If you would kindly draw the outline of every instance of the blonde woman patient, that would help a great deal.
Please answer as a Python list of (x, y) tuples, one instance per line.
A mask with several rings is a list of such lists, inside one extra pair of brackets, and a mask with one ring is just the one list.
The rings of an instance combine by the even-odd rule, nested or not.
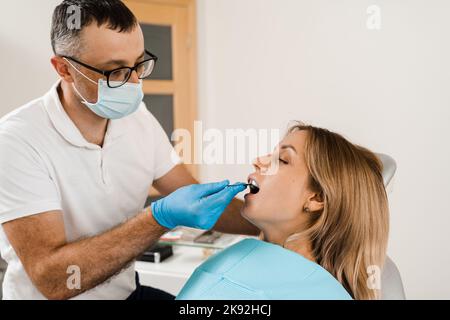
[(176, 299), (354, 299), (363, 300), (380, 298), (380, 286), (369, 281), (371, 267), (380, 270), (385, 261), (388, 235), (388, 202), (383, 182), (381, 161), (370, 151), (348, 141), (340, 135), (324, 129), (298, 123), (291, 128), (272, 154), (254, 160), (254, 171), (249, 177), (249, 181), (255, 181), (259, 187), (259, 193), (245, 195), (245, 203), (240, 214), (261, 230), (260, 239), (246, 239), (216, 254), (198, 267)]

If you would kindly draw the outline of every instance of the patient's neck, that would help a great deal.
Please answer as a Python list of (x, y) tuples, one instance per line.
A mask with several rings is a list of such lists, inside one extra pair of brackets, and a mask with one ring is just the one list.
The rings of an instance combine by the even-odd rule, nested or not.
[(286, 242), (288, 239), (289, 235), (282, 232), (278, 232), (274, 230), (269, 231), (271, 232), (263, 231), (261, 236), (262, 240), (268, 242), (279, 245), (289, 250), (293, 251), (314, 262), (316, 261), (312, 253), (312, 245), (310, 241), (304, 237), (300, 237), (296, 239), (290, 240)]

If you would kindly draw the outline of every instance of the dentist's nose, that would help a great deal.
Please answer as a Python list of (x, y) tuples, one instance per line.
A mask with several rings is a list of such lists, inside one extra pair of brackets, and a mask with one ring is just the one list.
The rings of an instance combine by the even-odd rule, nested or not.
[(128, 82), (133, 83), (139, 83), (140, 80), (136, 71), (134, 69), (128, 81)]

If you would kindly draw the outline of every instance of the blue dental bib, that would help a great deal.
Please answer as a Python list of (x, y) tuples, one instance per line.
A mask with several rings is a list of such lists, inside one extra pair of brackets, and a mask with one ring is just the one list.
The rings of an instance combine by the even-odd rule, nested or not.
[(352, 298), (341, 284), (327, 271), (319, 265), (290, 250), (285, 249), (280, 246), (259, 240), (253, 239), (246, 239), (214, 255), (198, 267), (177, 296), (177, 300), (277, 300), (281, 299), (292, 300), (336, 300), (341, 299), (348, 300)]

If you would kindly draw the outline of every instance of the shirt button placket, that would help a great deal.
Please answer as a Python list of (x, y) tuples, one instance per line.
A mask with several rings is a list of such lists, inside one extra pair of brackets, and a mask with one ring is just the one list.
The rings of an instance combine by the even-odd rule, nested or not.
[(100, 152), (101, 158), (100, 165), (101, 175), (102, 181), (104, 185), (107, 185), (106, 171), (105, 164), (105, 157), (103, 149)]

